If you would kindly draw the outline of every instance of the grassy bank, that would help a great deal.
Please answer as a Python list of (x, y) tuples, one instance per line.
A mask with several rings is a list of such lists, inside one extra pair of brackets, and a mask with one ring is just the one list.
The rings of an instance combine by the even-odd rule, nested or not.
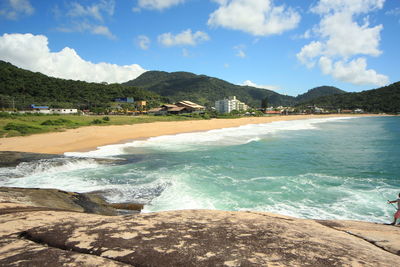
[(13, 115), (5, 113), (0, 113), (0, 137), (8, 137), (28, 135), (40, 133), (52, 132), (92, 125), (104, 126), (109, 125), (128, 125), (140, 123), (147, 123), (165, 121), (178, 121), (187, 120), (204, 119), (203, 117), (197, 116), (191, 117), (174, 115), (172, 116), (106, 116), (60, 115), (40, 115), (42, 116), (34, 115)]

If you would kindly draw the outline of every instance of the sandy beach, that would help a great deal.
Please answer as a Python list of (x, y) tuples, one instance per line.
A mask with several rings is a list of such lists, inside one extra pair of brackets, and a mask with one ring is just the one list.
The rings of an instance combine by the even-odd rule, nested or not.
[(84, 151), (88, 151), (93, 150), (100, 146), (127, 142), (136, 139), (144, 139), (156, 136), (166, 135), (170, 135), (189, 132), (204, 131), (215, 129), (234, 127), (250, 124), (268, 123), (276, 121), (281, 121), (333, 117), (343, 116), (347, 117), (355, 115), (290, 115), (288, 116), (260, 117), (248, 117), (236, 119), (222, 119), (202, 120), (148, 123), (129, 125), (93, 126), (83, 127), (75, 129), (69, 129), (63, 132), (56, 132), (20, 137), (4, 138), (0, 139), (0, 151), (14, 151), (39, 153), (60, 154), (67, 152)]

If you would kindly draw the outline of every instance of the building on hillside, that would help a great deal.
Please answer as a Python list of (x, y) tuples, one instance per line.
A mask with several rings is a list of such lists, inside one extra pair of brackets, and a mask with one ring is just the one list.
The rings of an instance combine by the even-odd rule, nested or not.
[(31, 104), (29, 110), (21, 111), (18, 113), (32, 113), (51, 114), (77, 114), (79, 110), (75, 109), (57, 108), (50, 108), (47, 106), (36, 106), (35, 104)]
[(160, 115), (173, 114), (196, 113), (199, 113), (203, 111), (204, 111), (205, 107), (189, 101), (182, 101), (175, 104), (165, 104), (163, 105), (158, 108), (154, 108), (147, 111), (150, 114)]
[(116, 98), (115, 97), (114, 102), (123, 103), (134, 103), (134, 98), (132, 97), (125, 97), (121, 98)]
[(77, 114), (78, 112), (78, 110), (76, 109), (70, 109), (56, 108), (52, 108), (51, 110), (50, 108), (50, 113), (55, 114)]
[(185, 107), (186, 109), (187, 110), (191, 112), (191, 113), (195, 112), (196, 113), (200, 113), (205, 111), (205, 107), (190, 101), (180, 101), (181, 102), (177, 102), (175, 105), (179, 107)]
[(48, 106), (37, 106), (34, 104), (32, 104), (31, 103), (30, 108), (27, 112), (31, 113), (35, 113), (50, 114), (50, 110)]
[(143, 110), (145, 109), (147, 105), (147, 101), (142, 100), (140, 101), (135, 101), (135, 105), (138, 110)]
[(215, 108), (217, 112), (222, 113), (229, 113), (234, 110), (240, 111), (244, 111), (248, 109), (248, 106), (244, 103), (235, 98), (237, 97), (235, 96), (231, 96), (222, 100), (219, 100), (215, 102)]

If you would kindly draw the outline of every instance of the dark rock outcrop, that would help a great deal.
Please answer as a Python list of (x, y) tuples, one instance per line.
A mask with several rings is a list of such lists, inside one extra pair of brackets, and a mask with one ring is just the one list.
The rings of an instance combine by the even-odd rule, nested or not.
[(14, 167), (23, 162), (29, 162), (36, 161), (44, 159), (52, 159), (61, 157), (63, 156), (52, 154), (30, 153), (26, 152), (4, 151), (0, 151), (0, 167)]
[(56, 189), (21, 188), (7, 187), (0, 187), (0, 202), (28, 204), (30, 210), (38, 209), (45, 210), (59, 210), (70, 211), (108, 215), (117, 215), (125, 213), (119, 210), (124, 210), (139, 212), (143, 209), (143, 205), (131, 203), (107, 203), (100, 195), (92, 193), (81, 193), (69, 192)]

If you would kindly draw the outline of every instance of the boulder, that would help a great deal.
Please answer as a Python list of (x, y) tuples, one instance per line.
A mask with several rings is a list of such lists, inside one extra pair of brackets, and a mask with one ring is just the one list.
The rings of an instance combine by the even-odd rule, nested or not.
[(0, 187), (0, 202), (19, 203), (28, 205), (33, 208), (42, 208), (42, 210), (60, 210), (80, 212), (108, 215), (118, 215), (122, 213), (120, 210), (128, 210), (138, 212), (143, 208), (143, 205), (131, 203), (107, 203), (100, 195), (92, 193), (81, 193), (71, 192), (55, 189), (24, 188), (8, 187)]

